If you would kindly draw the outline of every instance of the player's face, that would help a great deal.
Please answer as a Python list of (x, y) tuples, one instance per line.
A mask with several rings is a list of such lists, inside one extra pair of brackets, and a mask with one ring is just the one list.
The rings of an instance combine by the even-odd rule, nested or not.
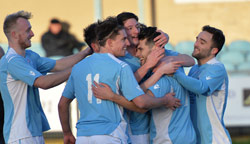
[(15, 28), (17, 38), (18, 40), (18, 42), (21, 48), (25, 49), (31, 46), (31, 39), (34, 35), (33, 31), (31, 30), (31, 26), (28, 20), (27, 20), (23, 18), (19, 18), (17, 21), (16, 30)]
[(212, 36), (214, 36), (210, 33), (205, 31), (203, 31), (196, 37), (196, 41), (194, 45), (194, 50), (192, 54), (192, 56), (196, 58), (198, 60), (207, 58), (213, 54), (211, 54), (212, 48)]
[(144, 65), (146, 62), (147, 58), (151, 51), (151, 47), (148, 45), (146, 45), (146, 39), (142, 40), (139, 41), (139, 46), (138, 44), (136, 55), (140, 60), (141, 65)]
[(121, 30), (120, 30), (118, 35), (116, 36), (114, 40), (112, 40), (112, 47), (113, 45), (112, 51), (113, 55), (117, 57), (124, 56), (125, 56), (126, 49), (129, 45), (129, 42), (127, 38), (127, 35), (124, 29), (123, 29)]
[(129, 20), (128, 18), (125, 22), (124, 20), (124, 25), (126, 32), (128, 36), (128, 39), (131, 45), (136, 46), (137, 46), (139, 42), (138, 37), (138, 35), (140, 31), (139, 24), (136, 20), (137, 19), (131, 18)]

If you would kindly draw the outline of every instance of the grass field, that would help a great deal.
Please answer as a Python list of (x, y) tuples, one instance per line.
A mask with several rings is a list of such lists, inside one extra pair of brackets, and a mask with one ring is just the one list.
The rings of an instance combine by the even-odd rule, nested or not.
[[(237, 137), (232, 137), (232, 144), (250, 144), (250, 136), (239, 136)], [(48, 138), (50, 139), (45, 139), (45, 144), (63, 144), (63, 139), (54, 139)]]

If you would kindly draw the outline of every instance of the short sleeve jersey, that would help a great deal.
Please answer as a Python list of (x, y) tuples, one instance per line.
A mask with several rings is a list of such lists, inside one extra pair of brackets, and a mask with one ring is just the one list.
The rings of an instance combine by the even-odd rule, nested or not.
[[(123, 95), (126, 99), (130, 101), (144, 93), (138, 84), (134, 77), (133, 73), (131, 69), (125, 62), (121, 61), (112, 55), (105, 53), (96, 53), (86, 58), (74, 66), (71, 75), (63, 92), (63, 96), (67, 98), (72, 99), (76, 98), (79, 104), (79, 109), (81, 114), (79, 120), (77, 124), (77, 135), (80, 136), (105, 135), (111, 134), (117, 127), (120, 123), (123, 117), (121, 112), (117, 104), (111, 101), (105, 100), (100, 100), (95, 97), (92, 92), (91, 87), (94, 81), (108, 84), (111, 88), (113, 92)], [(126, 129), (125, 127), (124, 132), (125, 134)]]
[(5, 56), (1, 59), (0, 66), (0, 85), (4, 106), (5, 115), (4, 120), (4, 133), (5, 141), (9, 143), (26, 137), (35, 136), (41, 136), (43, 131), (45, 131), (50, 128), (47, 120), (42, 108), (40, 101), (39, 93), (37, 88), (33, 86), (35, 79), (45, 74), (51, 70), (55, 65), (55, 61), (47, 58), (42, 58), (36, 53), (30, 50), (26, 50), (26, 54), (25, 57), (17, 54), (13, 48), (9, 48)]
[(175, 144), (176, 143), (181, 144), (183, 143), (188, 144), (192, 144), (196, 143), (196, 138), (195, 131), (192, 124), (190, 116), (190, 105), (188, 93), (174, 78), (166, 76), (163, 76), (158, 82), (149, 88), (149, 90), (153, 93), (155, 97), (163, 97), (166, 93), (173, 92), (175, 93), (175, 97), (181, 100), (181, 107), (178, 108), (174, 111), (170, 109), (168, 109), (164, 107), (155, 108), (151, 110), (150, 133), (150, 143), (154, 144), (165, 143), (171, 143)]
[(208, 91), (202, 94), (197, 94), (194, 92), (190, 92), (191, 108), (191, 117), (195, 128), (197, 132), (197, 143), (205, 143), (209, 144), (216, 143), (231, 143), (231, 139), (229, 134), (224, 125), (224, 114), (226, 106), (228, 94), (228, 78), (227, 73), (223, 64), (218, 61), (214, 58), (205, 64), (200, 66), (198, 65), (193, 66), (189, 73), (189, 76), (200, 80), (208, 85), (209, 89)]

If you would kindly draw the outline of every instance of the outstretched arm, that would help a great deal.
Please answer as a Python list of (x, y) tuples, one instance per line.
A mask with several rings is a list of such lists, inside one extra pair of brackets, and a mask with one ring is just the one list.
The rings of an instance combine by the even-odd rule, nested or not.
[(79, 53), (69, 56), (63, 58), (56, 61), (56, 65), (55, 66), (51, 71), (51, 72), (55, 72), (64, 70), (68, 68), (73, 67), (73, 65), (77, 63), (87, 56), (92, 53), (92, 51), (89, 47), (84, 50), (79, 52)]
[(68, 68), (68, 69), (62, 71), (56, 72), (52, 74), (44, 75), (46, 76), (41, 76), (39, 77), (35, 80), (33, 85), (36, 87), (44, 89), (48, 89), (52, 87), (56, 86), (62, 83), (67, 80), (71, 72), (72, 68)]
[(205, 81), (205, 80), (200, 79), (202, 80), (197, 79), (187, 76), (183, 73), (177, 71), (174, 76), (179, 83), (188, 90), (195, 93), (199, 94), (203, 94), (209, 90), (208, 84)]
[(180, 102), (181, 101), (173, 96), (176, 94), (172, 93), (168, 93), (163, 97), (157, 98), (151, 95), (149, 94), (151, 93), (146, 93), (148, 94), (141, 95), (137, 97), (132, 100), (138, 107), (143, 108), (150, 109), (159, 107), (164, 106), (168, 108), (174, 109), (173, 110), (181, 105)]
[(112, 91), (108, 85), (101, 83), (103, 84), (98, 84), (95, 82), (94, 82), (96, 86), (92, 86), (92, 88), (94, 95), (98, 98), (103, 99), (110, 100), (130, 110), (138, 112), (143, 113), (152, 108), (158, 107), (161, 106), (165, 106), (172, 109), (175, 107), (179, 107), (180, 105), (180, 100), (175, 98), (174, 95), (176, 94), (172, 93), (169, 93), (164, 96), (165, 97), (160, 98), (156, 98), (147, 94), (141, 95), (137, 97), (132, 100), (133, 102), (128, 101), (127, 99), (122, 96), (115, 94)]
[[(180, 100), (174, 97), (174, 95), (169, 95), (174, 93), (169, 93), (164, 96), (167, 97), (168, 97), (168, 105), (167, 103), (166, 107), (172, 109), (170, 110), (175, 110), (177, 108), (181, 106)], [(155, 97), (151, 90), (149, 90), (148, 89), (147, 94)]]
[(140, 83), (140, 87), (144, 90), (145, 93), (149, 87), (153, 85), (165, 74), (170, 75), (168, 74), (173, 74), (181, 65), (184, 62), (178, 61), (173, 61), (165, 62), (167, 61), (162, 61), (158, 63), (156, 68), (154, 68), (154, 72), (155, 71), (146, 81), (141, 84)]
[(190, 56), (186, 54), (180, 54), (177, 56), (168, 56), (163, 58), (163, 60), (171, 58), (174, 59), (171, 61), (182, 61), (183, 62), (182, 65), (184, 67), (189, 67), (194, 65), (195, 64), (195, 60)]
[(141, 113), (144, 113), (148, 110), (146, 109), (142, 109), (138, 107), (131, 101), (129, 101), (124, 97), (120, 95), (113, 93), (113, 92), (110, 87), (106, 84), (102, 83), (98, 84), (99, 83), (94, 82), (95, 86), (93, 84), (92, 86), (92, 90), (95, 97), (100, 99), (113, 101), (114, 102), (129, 110)]
[(72, 101), (72, 99), (69, 99), (63, 96), (62, 96), (59, 102), (58, 106), (59, 116), (62, 127), (64, 138), (64, 144), (74, 144), (75, 142), (75, 137), (74, 137), (70, 128), (69, 119), (69, 106)]

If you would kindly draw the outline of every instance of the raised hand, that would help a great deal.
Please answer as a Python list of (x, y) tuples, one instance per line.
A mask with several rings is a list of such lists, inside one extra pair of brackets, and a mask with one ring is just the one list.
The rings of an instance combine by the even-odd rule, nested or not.
[(158, 30), (156, 31), (161, 33), (161, 35), (157, 36), (154, 40), (156, 46), (160, 47), (164, 47), (168, 42), (169, 40), (169, 36), (167, 34), (160, 30)]
[(156, 69), (158, 69), (156, 70), (162, 74), (165, 74), (170, 75), (176, 72), (176, 70), (185, 62), (179, 61), (173, 61), (169, 60), (171, 61), (161, 61), (158, 65)]
[(145, 64), (149, 67), (151, 68), (155, 66), (159, 61), (160, 59), (164, 57), (165, 49), (155, 46), (152, 48), (152, 51), (148, 56)]

